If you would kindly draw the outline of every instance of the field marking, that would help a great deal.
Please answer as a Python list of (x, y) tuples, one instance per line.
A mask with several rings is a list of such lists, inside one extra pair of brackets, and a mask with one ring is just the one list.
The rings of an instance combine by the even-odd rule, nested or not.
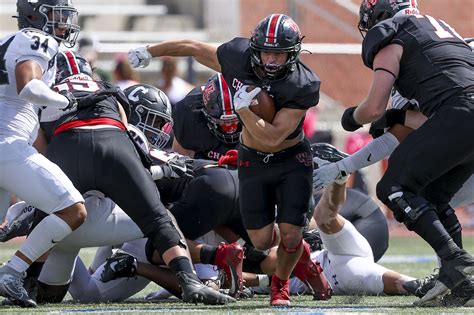
[(437, 261), (437, 257), (433, 255), (385, 255), (377, 262), (380, 263), (428, 263), (435, 262)]

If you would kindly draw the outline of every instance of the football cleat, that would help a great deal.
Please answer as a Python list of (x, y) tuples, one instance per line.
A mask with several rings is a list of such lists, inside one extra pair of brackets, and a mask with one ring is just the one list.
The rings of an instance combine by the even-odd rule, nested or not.
[(272, 278), (270, 290), (270, 306), (291, 306), (289, 291), (289, 279), (283, 280), (279, 279), (277, 276), (273, 275)]
[(309, 229), (311, 230), (307, 230), (303, 231), (303, 237), (305, 241), (309, 244), (311, 252), (312, 252), (323, 249), (323, 245), (319, 231), (316, 229)]
[(0, 294), (15, 303), (17, 303), (22, 307), (37, 307), (37, 303), (29, 296), (27, 292), (23, 286), (23, 280), (27, 274), (18, 272), (6, 265), (3, 265), (0, 269)]
[(473, 279), (469, 280), (466, 280), (456, 287), (450, 291), (452, 292), (444, 296), (441, 301), (442, 306), (447, 307), (451, 307), (474, 306), (474, 280)]
[(407, 292), (420, 298), (424, 296), (427, 292), (433, 288), (438, 277), (438, 273), (436, 272), (426, 277), (409, 281), (408, 281), (402, 284), (402, 286)]
[(322, 160), (332, 163), (336, 162), (349, 156), (349, 155), (339, 150), (332, 145), (327, 143), (316, 143), (311, 145), (311, 149), (313, 157), (314, 158), (316, 157)]
[(226, 278), (230, 286), (229, 295), (235, 297), (239, 296), (239, 293), (242, 289), (243, 284), (242, 267), (243, 267), (244, 251), (242, 247), (239, 243), (235, 242), (234, 243), (228, 244), (221, 243), (218, 247), (216, 252), (214, 264), (225, 272)]
[(453, 289), (473, 275), (474, 275), (474, 258), (464, 250), (460, 250), (453, 259), (445, 260), (443, 261), (438, 278), (435, 283), (434, 287), (430, 290), (419, 300), (414, 302), (414, 305), (421, 306), (431, 305), (432, 303), (447, 294), (449, 289)]
[(127, 277), (135, 277), (137, 270), (137, 259), (133, 256), (123, 251), (118, 249), (113, 254), (111, 257), (107, 258), (104, 268), (101, 274), (101, 281), (105, 283), (118, 278)]
[(310, 258), (310, 249), (309, 244), (303, 241), (304, 250), (299, 261), (297, 263), (293, 271), (294, 276), (295, 276), (309, 287), (313, 291), (313, 300), (329, 300), (332, 295), (332, 290), (324, 274), (319, 262), (313, 262)]
[(184, 302), (195, 303), (195, 304), (200, 303), (214, 305), (223, 305), (235, 302), (237, 301), (234, 298), (228, 295), (219, 292), (205, 285), (198, 279), (196, 275), (182, 271), (177, 273), (177, 277), (182, 291), (182, 299)]

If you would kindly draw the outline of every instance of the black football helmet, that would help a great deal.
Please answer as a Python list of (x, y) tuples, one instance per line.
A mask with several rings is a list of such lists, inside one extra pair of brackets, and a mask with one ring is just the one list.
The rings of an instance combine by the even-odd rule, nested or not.
[(363, 0), (363, 1), (360, 7), (359, 16), (360, 17), (358, 27), (363, 37), (370, 29), (378, 23), (394, 16), (398, 13), (405, 15), (419, 14), (417, 0)]
[[(18, 24), (19, 29), (29, 28), (33, 28), (41, 30), (49, 34), (57, 40), (64, 43), (69, 48), (74, 46), (80, 31), (77, 21), (78, 19), (78, 12), (74, 7), (71, 0), (17, 0)], [(64, 35), (56, 34), (56, 28), (66, 29)]]
[(203, 106), (202, 111), (207, 120), (207, 125), (211, 132), (221, 141), (225, 143), (234, 144), (238, 142), (241, 129), (241, 124), (234, 110), (231, 92), (222, 74), (218, 73), (210, 78), (207, 83), (202, 92), (203, 102)]
[(92, 78), (92, 74), (93, 75), (91, 66), (88, 61), (77, 53), (69, 50), (65, 50), (58, 53), (56, 61), (57, 65), (56, 80), (55, 79), (56, 84), (63, 82), (64, 80), (73, 75), (81, 74), (85, 74)]
[(149, 144), (152, 148), (159, 149), (163, 149), (168, 142), (173, 128), (172, 110), (170, 101), (164, 92), (154, 86), (146, 84), (138, 84), (126, 88), (124, 92), (131, 106), (131, 113), (129, 123), (135, 126), (146, 135)]
[[(289, 16), (282, 14), (272, 14), (261, 21), (255, 29), (250, 39), (251, 57), (251, 65), (258, 78), (271, 81), (280, 79), (285, 77), (291, 72), (295, 70), (301, 49), (302, 36), (298, 26)], [(267, 51), (284, 52), (288, 53), (288, 57), (285, 63), (281, 65), (267, 65), (262, 63), (260, 51)]]

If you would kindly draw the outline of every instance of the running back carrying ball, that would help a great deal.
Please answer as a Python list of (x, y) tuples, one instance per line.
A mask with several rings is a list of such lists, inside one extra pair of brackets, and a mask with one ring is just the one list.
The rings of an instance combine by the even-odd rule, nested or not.
[[(268, 122), (272, 122), (276, 113), (275, 106), (273, 99), (266, 91), (262, 90), (257, 95), (252, 102), (249, 108), (252, 112), (261, 118)], [(248, 91), (252, 91), (255, 87), (251, 85)]]

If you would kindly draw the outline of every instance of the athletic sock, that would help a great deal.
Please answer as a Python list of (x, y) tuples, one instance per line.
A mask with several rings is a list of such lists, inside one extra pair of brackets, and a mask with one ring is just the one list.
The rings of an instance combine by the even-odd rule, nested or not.
[(421, 216), (414, 225), (413, 230), (427, 242), (435, 251), (439, 257), (443, 260), (447, 260), (460, 250), (439, 220), (435, 212), (433, 211), (428, 211)]
[(170, 261), (169, 266), (169, 267), (174, 274), (176, 274), (179, 272), (183, 271), (190, 274), (194, 274), (192, 266), (190, 260), (185, 256), (178, 256)]
[(206, 264), (214, 264), (217, 250), (217, 247), (209, 245), (204, 244), (201, 249), (200, 253), (200, 257), (201, 263)]

